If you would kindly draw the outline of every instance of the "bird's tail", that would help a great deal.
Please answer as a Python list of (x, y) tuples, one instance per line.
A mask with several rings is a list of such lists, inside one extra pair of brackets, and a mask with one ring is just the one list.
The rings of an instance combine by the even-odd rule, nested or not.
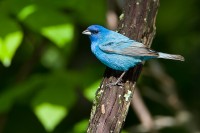
[(168, 54), (160, 52), (157, 54), (159, 54), (158, 58), (168, 59), (177, 60), (184, 61), (185, 60), (183, 56), (179, 55)]

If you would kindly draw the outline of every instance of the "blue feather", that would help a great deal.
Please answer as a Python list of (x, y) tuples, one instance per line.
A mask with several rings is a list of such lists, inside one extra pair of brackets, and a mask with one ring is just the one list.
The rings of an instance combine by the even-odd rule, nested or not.
[(111, 68), (115, 70), (123, 71), (127, 71), (129, 68), (133, 67), (139, 63), (154, 58), (163, 58), (168, 59), (179, 60), (183, 61), (184, 59), (182, 56), (178, 55), (174, 55), (157, 52), (152, 50), (148, 48), (143, 44), (134, 40), (132, 40), (125, 36), (116, 32), (107, 29), (101, 26), (97, 25), (93, 25), (88, 27), (84, 32), (83, 30), (83, 34), (89, 35), (90, 41), (91, 39), (91, 50), (94, 54), (102, 63)]

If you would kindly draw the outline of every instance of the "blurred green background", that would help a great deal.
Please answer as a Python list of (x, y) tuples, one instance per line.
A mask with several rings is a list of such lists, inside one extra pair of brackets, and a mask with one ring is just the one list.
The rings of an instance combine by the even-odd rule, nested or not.
[[(0, 101), (0, 133), (45, 133), (49, 132), (56, 133), (81, 133), (86, 131), (94, 94), (102, 78), (105, 68), (94, 56), (90, 51), (90, 44), (89, 39), (80, 33), (91, 24), (100, 24), (112, 28), (116, 28), (117, 16), (121, 14), (122, 1), (84, 0), (59, 0), (55, 1), (45, 0), (1, 0), (0, 3)], [(199, 0), (161, 0), (156, 23), (157, 29), (157, 33), (152, 45), (153, 49), (164, 52), (182, 54), (185, 58), (186, 62), (178, 62), (166, 60), (153, 60), (146, 63), (143, 71), (138, 83), (138, 88), (155, 122), (164, 124), (165, 126), (159, 126), (159, 132), (168, 133), (189, 133), (195, 131), (199, 131), (200, 119), (200, 89), (198, 83), (200, 80), (200, 58), (200, 5)], [(146, 132), (139, 129), (140, 121), (132, 108), (130, 108), (123, 132)], [(162, 118), (168, 122), (161, 122)]]

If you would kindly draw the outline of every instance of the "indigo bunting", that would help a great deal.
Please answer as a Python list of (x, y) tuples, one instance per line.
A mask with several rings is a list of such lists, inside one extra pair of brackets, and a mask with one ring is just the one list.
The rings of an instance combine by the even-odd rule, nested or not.
[(176, 60), (184, 61), (184, 57), (180, 55), (176, 55), (159, 52), (153, 50), (149, 48), (145, 45), (141, 43), (134, 40), (132, 40), (125, 36), (121, 34), (111, 30), (107, 29), (102, 26), (98, 25), (91, 25), (84, 31), (81, 33), (88, 35), (90, 39), (91, 43), (91, 50), (96, 57), (104, 64), (108, 67), (113, 69), (116, 70), (123, 71), (123, 72), (119, 78), (113, 85), (117, 85), (119, 83), (126, 72), (130, 68), (135, 66), (143, 61), (144, 61), (155, 58), (160, 58)]

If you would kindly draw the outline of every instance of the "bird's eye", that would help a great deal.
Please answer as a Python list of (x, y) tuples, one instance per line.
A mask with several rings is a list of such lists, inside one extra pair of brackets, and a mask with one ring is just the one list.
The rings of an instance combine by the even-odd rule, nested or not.
[(98, 34), (100, 32), (97, 30), (93, 30), (92, 33), (94, 34)]

